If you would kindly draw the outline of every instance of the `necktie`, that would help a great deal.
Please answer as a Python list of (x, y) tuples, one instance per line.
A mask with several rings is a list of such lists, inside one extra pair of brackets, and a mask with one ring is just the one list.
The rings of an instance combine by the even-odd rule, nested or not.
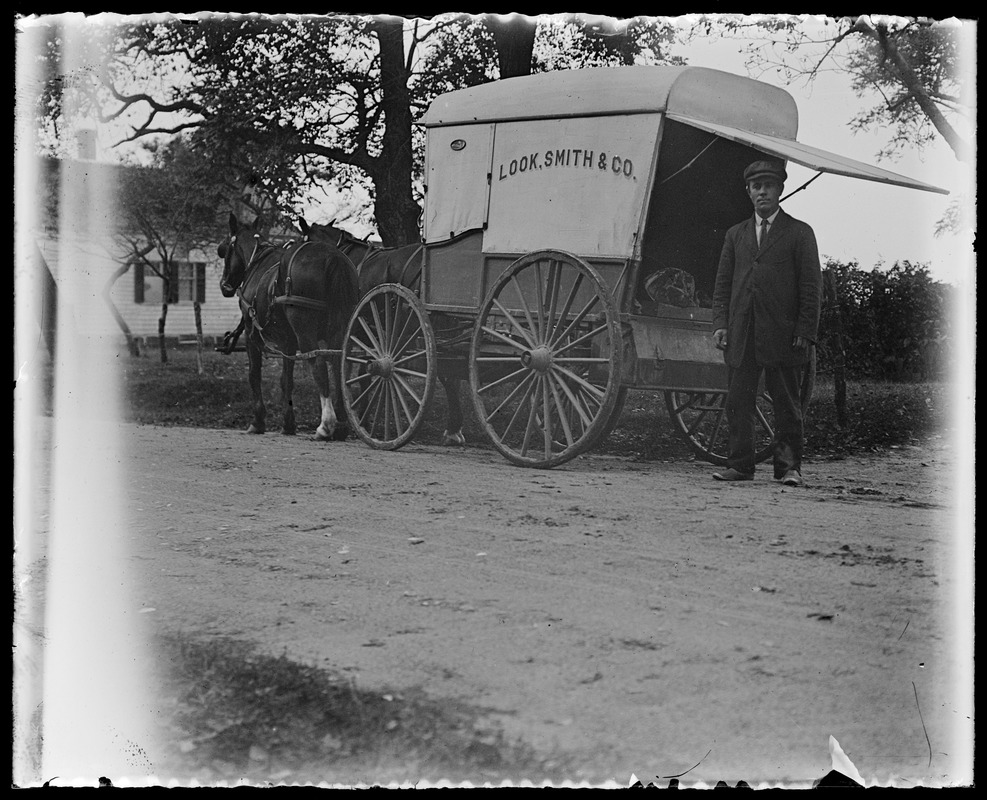
[(768, 231), (769, 223), (767, 218), (763, 218), (761, 222), (760, 230), (759, 243), (759, 247), (763, 247), (764, 242)]

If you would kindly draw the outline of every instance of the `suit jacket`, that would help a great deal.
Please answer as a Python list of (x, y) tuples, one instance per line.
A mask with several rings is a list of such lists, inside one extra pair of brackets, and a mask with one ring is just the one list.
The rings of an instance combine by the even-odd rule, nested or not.
[(749, 325), (753, 324), (755, 356), (758, 365), (776, 367), (806, 364), (808, 351), (801, 352), (792, 346), (793, 337), (800, 336), (814, 343), (817, 338), (821, 304), (821, 270), (816, 241), (811, 227), (780, 210), (759, 250), (755, 231), (756, 215), (728, 230), (719, 262), (713, 298), (713, 329), (727, 329), (727, 347), (724, 357), (728, 367), (740, 366)]

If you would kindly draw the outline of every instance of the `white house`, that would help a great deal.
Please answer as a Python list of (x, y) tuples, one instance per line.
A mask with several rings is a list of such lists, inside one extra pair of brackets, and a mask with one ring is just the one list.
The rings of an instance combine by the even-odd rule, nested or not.
[[(120, 237), (122, 217), (115, 212), (115, 185), (124, 166), (81, 160), (40, 159), (39, 167), (41, 210), (33, 229), (34, 241), (60, 295), (60, 309), (70, 308), (81, 333), (106, 334), (108, 326), (124, 336), (109, 304), (115, 308), (135, 338), (156, 341), (164, 296), (164, 281), (151, 269), (131, 259)], [(236, 298), (223, 298), (218, 287), (224, 266), (214, 246), (182, 254), (172, 266), (165, 339), (189, 339), (196, 335), (194, 300), (200, 302), (202, 333), (209, 341), (236, 326), (241, 314)], [(130, 267), (119, 275), (126, 264)]]

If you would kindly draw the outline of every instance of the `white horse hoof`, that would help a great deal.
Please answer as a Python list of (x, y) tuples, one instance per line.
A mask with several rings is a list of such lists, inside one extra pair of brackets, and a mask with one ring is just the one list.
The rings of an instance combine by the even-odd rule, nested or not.
[(458, 445), (460, 446), (465, 445), (466, 441), (464, 436), (460, 430), (453, 433), (446, 431), (443, 432), (442, 441), (442, 445)]

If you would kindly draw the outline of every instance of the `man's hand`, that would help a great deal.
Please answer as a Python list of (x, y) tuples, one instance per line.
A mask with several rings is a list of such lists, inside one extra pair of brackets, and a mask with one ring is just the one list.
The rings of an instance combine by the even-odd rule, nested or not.
[(714, 343), (717, 349), (725, 350), (727, 346), (727, 329), (717, 329), (713, 334)]
[(807, 350), (812, 341), (804, 337), (798, 336), (794, 336), (792, 344), (793, 348), (804, 351)]

